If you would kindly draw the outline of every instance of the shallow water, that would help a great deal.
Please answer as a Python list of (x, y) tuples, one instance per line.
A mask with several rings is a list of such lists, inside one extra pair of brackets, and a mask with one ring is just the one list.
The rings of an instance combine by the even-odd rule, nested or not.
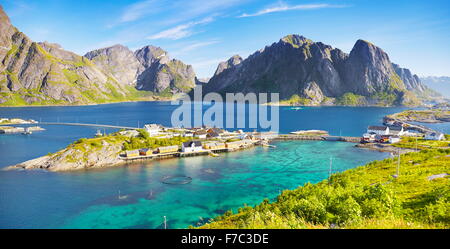
[[(307, 182), (316, 182), (328, 177), (329, 159), (333, 155), (333, 171), (342, 171), (373, 160), (386, 157), (387, 154), (354, 148), (351, 143), (312, 141), (278, 142), (276, 149), (259, 147), (239, 152), (222, 154), (219, 158), (205, 156), (155, 161), (107, 169), (61, 173), (56, 173), (41, 171), (23, 171), (1, 172), (0, 177), (2, 195), (0, 221), (1, 227), (40, 228), (157, 228), (162, 226), (163, 216), (167, 216), (169, 228), (183, 228), (221, 214), (230, 209), (235, 210), (244, 204), (253, 205), (259, 203), (265, 198), (274, 198), (282, 189), (292, 189)], [(192, 177), (192, 182), (184, 185), (170, 185), (162, 183), (161, 179), (168, 175), (183, 175)]]

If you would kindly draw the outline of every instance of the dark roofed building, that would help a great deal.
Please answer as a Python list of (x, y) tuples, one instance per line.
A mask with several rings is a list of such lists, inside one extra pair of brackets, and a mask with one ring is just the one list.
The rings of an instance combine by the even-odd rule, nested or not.
[(196, 152), (201, 151), (203, 150), (201, 141), (190, 141), (188, 142), (184, 142), (182, 145), (182, 151), (185, 152)]
[(389, 127), (385, 126), (369, 126), (367, 130), (367, 133), (373, 133), (379, 135), (388, 135), (389, 133)]

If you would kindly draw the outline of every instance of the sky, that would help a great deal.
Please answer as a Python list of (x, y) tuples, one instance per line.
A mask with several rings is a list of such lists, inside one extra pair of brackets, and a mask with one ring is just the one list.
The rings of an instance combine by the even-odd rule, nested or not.
[(159, 46), (168, 52), (170, 56), (192, 65), (199, 79), (212, 76), (219, 62), (226, 60), (237, 53), (244, 58), (258, 50), (277, 41), (284, 36), (290, 34), (302, 35), (314, 41), (320, 41), (349, 53), (357, 40), (362, 39), (369, 41), (380, 47), (389, 54), (391, 61), (409, 69), (420, 76), (450, 76), (450, 1), (446, 0), (267, 0), (120, 0), (113, 1), (94, 0), (0, 0), (2, 6), (15, 26), (35, 41), (46, 41), (60, 44), (65, 49), (83, 55), (89, 51), (118, 44), (122, 44), (133, 50), (149, 45)]

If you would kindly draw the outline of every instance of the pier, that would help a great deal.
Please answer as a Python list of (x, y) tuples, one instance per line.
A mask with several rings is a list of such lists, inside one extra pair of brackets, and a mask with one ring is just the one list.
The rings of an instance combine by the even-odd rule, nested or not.
[(323, 141), (339, 141), (346, 142), (359, 143), (360, 141), (360, 137), (339, 136), (322, 136), (318, 135), (318, 136), (298, 135), (289, 134), (287, 135), (280, 135), (270, 140), (276, 141), (297, 140), (302, 140)]

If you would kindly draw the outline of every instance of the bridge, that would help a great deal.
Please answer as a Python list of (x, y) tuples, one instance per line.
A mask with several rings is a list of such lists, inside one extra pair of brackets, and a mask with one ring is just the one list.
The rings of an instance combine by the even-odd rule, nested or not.
[(35, 124), (46, 125), (62, 125), (75, 126), (79, 126), (98, 127), (105, 128), (122, 129), (138, 129), (140, 128), (136, 127), (121, 126), (113, 125), (98, 124), (82, 123), (77, 123), (59, 122), (40, 122)]

